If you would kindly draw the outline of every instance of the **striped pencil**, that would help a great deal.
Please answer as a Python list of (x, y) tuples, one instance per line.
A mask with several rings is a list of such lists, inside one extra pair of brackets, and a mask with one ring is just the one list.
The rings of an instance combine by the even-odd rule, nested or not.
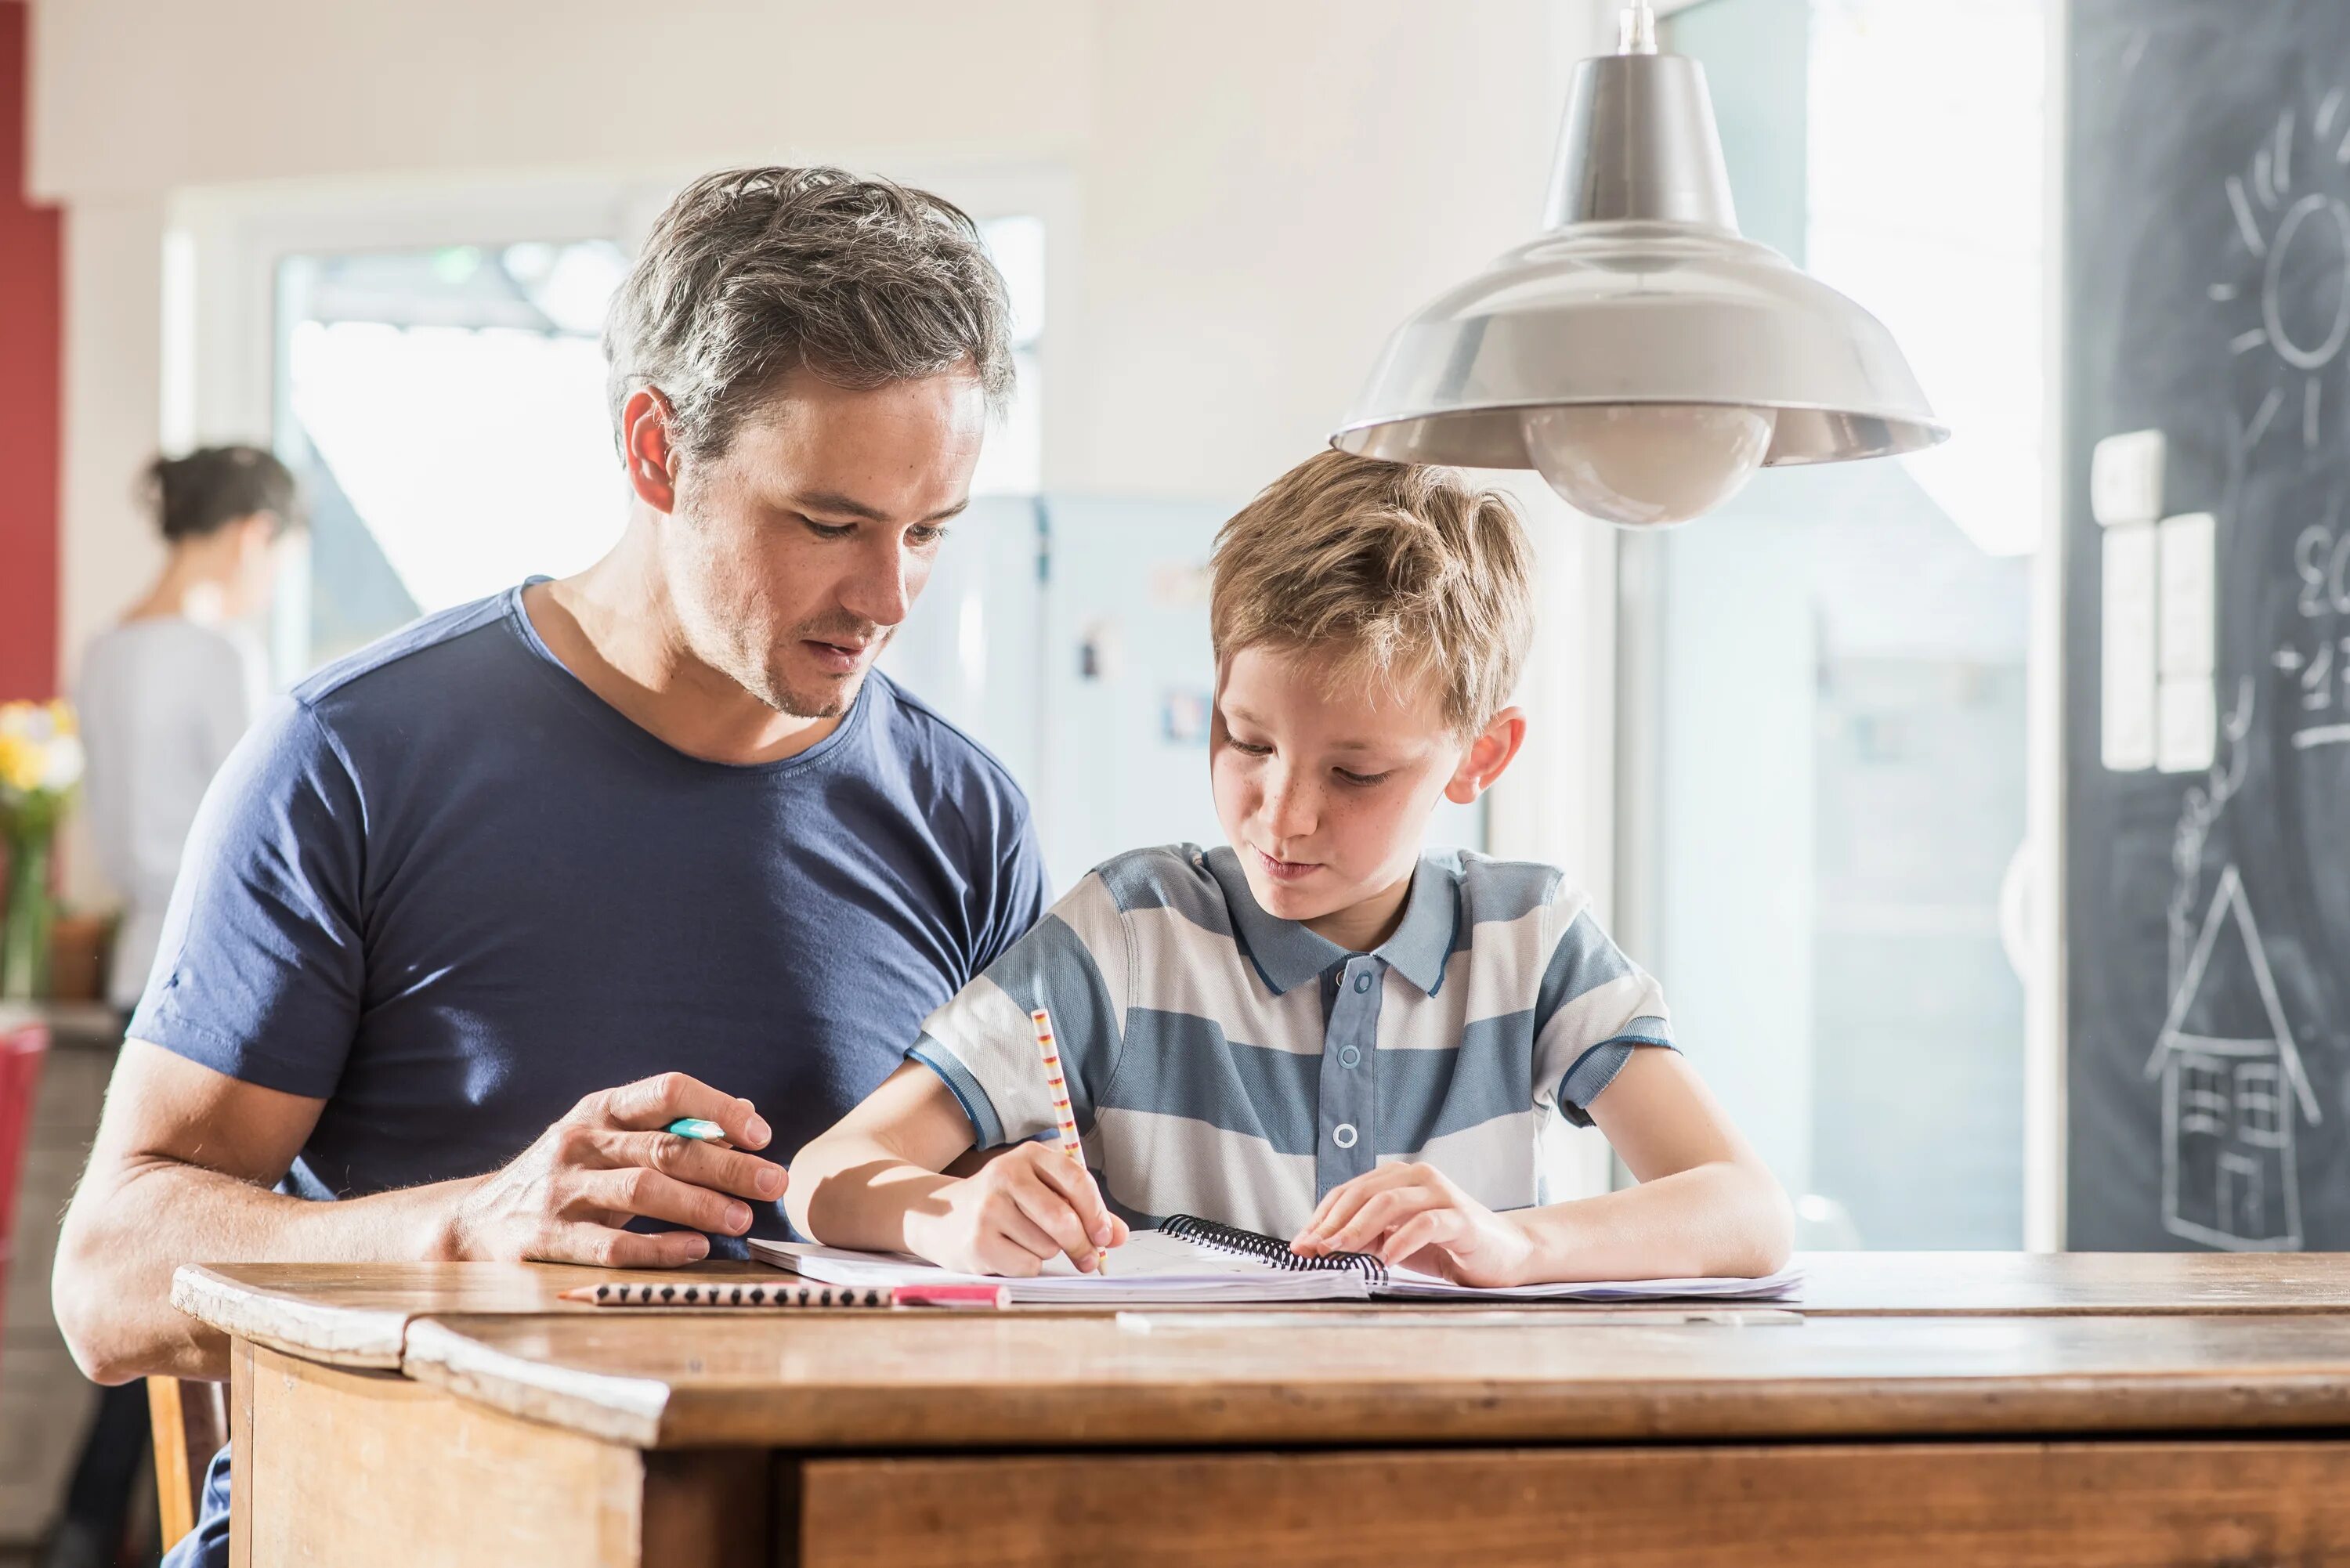
[[(1084, 1155), (1049, 1012), (1042, 1007), (1031, 1011), (1031, 1021), (1045, 1068), (1049, 1098), (1053, 1104), (1055, 1119), (1056, 1141), (1061, 1152), (1084, 1168)], [(1098, 1267), (1098, 1254), (1090, 1254), (1079, 1262), (1081, 1268)]]

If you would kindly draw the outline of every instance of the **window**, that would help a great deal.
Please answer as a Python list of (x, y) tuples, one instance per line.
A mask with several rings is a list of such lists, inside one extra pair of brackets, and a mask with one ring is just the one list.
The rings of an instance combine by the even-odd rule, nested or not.
[(2186, 1056), (2181, 1060), (2178, 1106), (2179, 1129), (2182, 1134), (2225, 1137), (2230, 1125), (2230, 1107), (2224, 1066), (2208, 1057)]
[(605, 309), (626, 268), (626, 257), (609, 240), (287, 257), (278, 274), (282, 339), (280, 443), (303, 481), (311, 507), (307, 653), (313, 663), (341, 656), (414, 618), (493, 593), (535, 573), (563, 575), (588, 565), (619, 538), (627, 502), (611, 444), (598, 338)]
[(2030, 559), (2043, 517), (2040, 400), (2043, 26), (2041, 0), (1701, 0), (1669, 20), (1669, 47), (1706, 65), (1742, 227), (1879, 315), (1902, 344), (1937, 410), (1965, 431), (1951, 457), (1766, 472), (1722, 512), (1678, 531), (1622, 538), (1625, 707), (1619, 763), (1628, 825), (1619, 871), (1627, 938), (1663, 978), (1683, 1045), (1798, 1201), (1801, 1246), (2015, 1248), (2024, 1238), (2024, 992), (2002, 922), (2002, 893), (2024, 842)]
[(2279, 1065), (2272, 1062), (2248, 1062), (2238, 1064), (2233, 1075), (2237, 1139), (2244, 1144), (2280, 1148), (2286, 1147), (2289, 1136), (2283, 1108)]
[(972, 483), (972, 495), (1035, 495), (1042, 488), (1043, 336), (1045, 324), (1045, 223), (1039, 216), (1014, 215), (981, 223), (982, 235), (1003, 278), (1012, 306), (1014, 358), (1017, 380), (1014, 401), (998, 427), (989, 431)]
[[(580, 570), (613, 546), (626, 521), (629, 497), (613, 447), (600, 338), (606, 310), (629, 264), (614, 239), (296, 253), (277, 265), (277, 445), (304, 482), (313, 512), (307, 562), (277, 605), (281, 677), (290, 680), (415, 618), (497, 592), (532, 575), (560, 576)], [(981, 224), (1013, 297), (1018, 390), (1000, 429), (991, 431), (973, 485), (975, 494), (1032, 494), (1040, 484), (1045, 223), (1035, 216), (1010, 215)]]

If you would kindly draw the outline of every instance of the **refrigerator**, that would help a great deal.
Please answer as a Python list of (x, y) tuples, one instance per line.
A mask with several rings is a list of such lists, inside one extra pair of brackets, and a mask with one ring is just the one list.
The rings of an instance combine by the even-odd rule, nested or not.
[[(1215, 675), (1209, 642), (1209, 558), (1216, 532), (1238, 504), (1048, 494), (977, 498), (944, 543), (925, 592), (881, 659), (880, 667), (1001, 759), (1027, 793), (1056, 892), (1068, 888), (1095, 865), (1125, 849), (1174, 842), (1222, 843), (1210, 793), (1207, 742)], [(1444, 802), (1432, 815), (1429, 842), (1473, 849), (1484, 847), (1484, 808)]]

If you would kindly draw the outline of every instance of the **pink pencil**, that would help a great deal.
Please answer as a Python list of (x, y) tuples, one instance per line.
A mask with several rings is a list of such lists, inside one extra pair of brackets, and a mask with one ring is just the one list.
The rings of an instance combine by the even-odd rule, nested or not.
[(1049, 1012), (1042, 1007), (1032, 1011), (1031, 1017), (1037, 1044), (1045, 1065), (1048, 1092), (1055, 1109), (1057, 1144), (1062, 1152), (1084, 1168), (1084, 1154), (1063, 1069), (1061, 1065)]

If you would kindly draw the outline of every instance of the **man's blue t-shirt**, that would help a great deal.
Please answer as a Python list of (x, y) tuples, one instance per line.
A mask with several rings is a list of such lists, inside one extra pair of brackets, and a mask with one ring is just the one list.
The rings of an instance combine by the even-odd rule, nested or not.
[[(284, 1189), (324, 1199), (482, 1173), (504, 1164), (588, 1093), (673, 1069), (755, 1102), (785, 1160), (894, 1070), (928, 1014), (1000, 955), (1045, 909), (1045, 877), (1022, 794), (998, 763), (939, 716), (876, 672), (830, 737), (776, 763), (732, 767), (672, 750), (591, 693), (537, 638), (515, 590), (428, 618), (317, 673), (260, 722), (213, 782), (194, 826), (150, 982), (128, 1033), (236, 1078), (328, 1102)], [(754, 1205), (754, 1235), (784, 1234), (781, 1204)]]

